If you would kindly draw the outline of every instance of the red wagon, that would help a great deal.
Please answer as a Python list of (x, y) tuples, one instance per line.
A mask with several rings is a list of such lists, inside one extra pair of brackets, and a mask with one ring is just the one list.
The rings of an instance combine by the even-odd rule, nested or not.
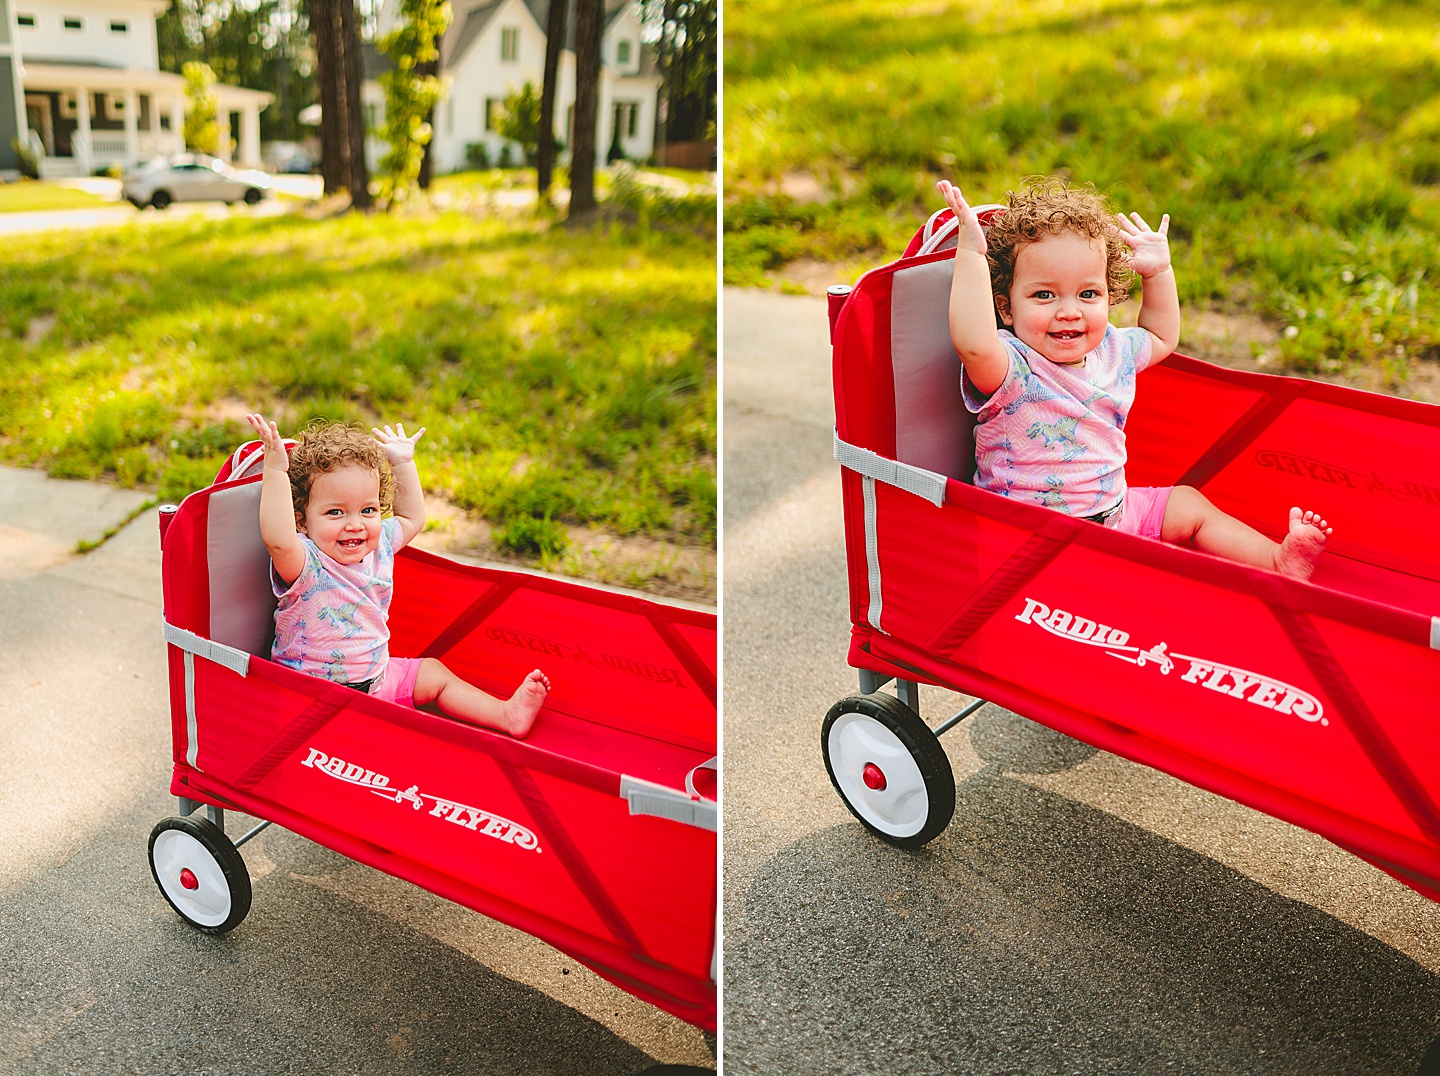
[[(919, 718), (917, 682), (938, 685), (996, 703), (1074, 737), (1316, 832), (1440, 901), (1440, 541), (1440, 407), (1297, 379), (1228, 370), (1177, 354), (1142, 374), (1127, 428), (1128, 480), (1136, 486), (1194, 485), (1223, 509), (1277, 540), (1290, 505), (1314, 508), (1334, 525), (1334, 536), (1313, 579), (1303, 582), (1094, 524), (973, 487), (973, 419), (965, 408), (946, 318), (954, 240), (947, 209), (929, 221), (902, 258), (831, 292), (837, 460), (841, 461), (852, 632), (848, 663), (860, 670), (861, 694), (838, 702), (823, 722), (822, 749), (831, 780), (851, 811), (872, 831), (895, 844), (918, 847), (944, 830), (954, 809), (954, 777), (936, 737), (979, 707), (979, 701), (932, 730)], [(877, 690), (893, 677), (899, 698)]]
[[(503, 696), (535, 666), (544, 667), (554, 685), (534, 730), (523, 742), (424, 711), (410, 710), (282, 667), (269, 660), (274, 604), (258, 521), (259, 453), (240, 451), (212, 484), (162, 514), (164, 609), (174, 746), (173, 793), (181, 799), (180, 816), (160, 821), (149, 840), (156, 883), (176, 911), (199, 929), (219, 934), (236, 926), (249, 910), (252, 893), (239, 846), (270, 822), (539, 937), (628, 991), (693, 1024), (714, 1031), (717, 909), (716, 784), (716, 617), (531, 574), (467, 566), (407, 547), (397, 557), (390, 621), (392, 653), (436, 657), (471, 682)], [(258, 817), (262, 824), (233, 842), (223, 832), (227, 808)]]

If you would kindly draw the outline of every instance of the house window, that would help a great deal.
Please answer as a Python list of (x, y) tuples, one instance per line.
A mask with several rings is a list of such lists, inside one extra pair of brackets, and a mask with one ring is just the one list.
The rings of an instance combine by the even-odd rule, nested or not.
[(124, 34), (128, 32), (128, 22), (117, 20), (112, 20), (109, 25), (111, 33), (118, 34)]
[(34, 28), (36, 25), (36, 17), (32, 14), (17, 14), (17, 20), (19, 27)]
[(106, 96), (107, 115), (112, 119), (123, 119), (125, 115), (125, 98), (123, 94), (117, 94), (111, 93)]
[(484, 130), (488, 132), (497, 131), (499, 113), (503, 105), (503, 100), (498, 98), (486, 98), (484, 109)]
[(501, 29), (501, 60), (507, 62), (515, 62), (518, 58), (519, 36), (518, 28), (506, 27)]
[(632, 46), (630, 40), (620, 40), (616, 46), (616, 60), (617, 66), (628, 66), (631, 61), (631, 50)]
[(63, 25), (66, 30), (73, 30), (78, 31), (83, 29), (83, 21), (77, 17), (65, 17), (63, 20)]
[(636, 136), (638, 125), (638, 103), (634, 102), (618, 101), (614, 103), (614, 125), (613, 129), (622, 133), (624, 137), (632, 138)]
[(77, 100), (75, 94), (63, 93), (59, 97), (59, 113), (62, 118), (69, 119), (73, 119), (77, 118)]

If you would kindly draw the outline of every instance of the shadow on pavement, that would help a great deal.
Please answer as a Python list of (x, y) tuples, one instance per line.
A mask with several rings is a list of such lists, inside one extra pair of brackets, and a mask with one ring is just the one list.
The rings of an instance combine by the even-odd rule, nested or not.
[[(1319, 911), (1276, 894), (1227, 867), (1105, 813), (1006, 777), (990, 765), (958, 788), (955, 817), (947, 831), (920, 852), (901, 852), (867, 836), (857, 823), (820, 830), (772, 858), (750, 884), (745, 928), (726, 940), (726, 1073), (809, 1074), (884, 1071), (895, 1073), (1415, 1073), (1440, 1029), (1440, 978), (1379, 941)], [(1046, 765), (1064, 761), (1065, 745), (995, 716), (975, 729), (980, 750), (995, 759), (1008, 735), (1016, 761)]]
[(656, 1062), (600, 1024), (540, 991), (498, 975), (455, 949), (303, 879), (340, 870), (351, 861), (291, 834), (265, 843), (275, 868), (256, 884), (255, 908), (240, 927), (219, 939), (194, 931), (168, 908), (151, 878), (146, 853), (148, 830), (166, 811), (144, 803), (97, 834), (61, 868), (47, 867), (5, 894), (0, 910), (0, 962), (7, 986), (0, 993), (0, 1070), (11, 1072), (170, 1073), (248, 1076), (350, 1072), (633, 1074)]

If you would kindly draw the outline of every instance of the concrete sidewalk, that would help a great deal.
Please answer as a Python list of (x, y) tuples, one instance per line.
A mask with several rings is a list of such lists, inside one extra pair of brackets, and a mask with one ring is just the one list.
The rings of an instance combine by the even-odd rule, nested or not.
[[(635, 1074), (657, 1062), (715, 1067), (702, 1033), (621, 991), (538, 940), (273, 826), (242, 849), (256, 894), (250, 916), (231, 934), (215, 939), (187, 927), (164, 902), (150, 875), (145, 845), (151, 826), (176, 810), (168, 791), (172, 753), (156, 508), (139, 511), (149, 495), (97, 483), (54, 480), (37, 471), (0, 467), (0, 824), (0, 965), (7, 969), (0, 997), (0, 1071), (17, 1073), (202, 1071), (207, 1073), (504, 1071)], [(112, 529), (114, 536), (83, 556), (76, 543), (98, 541)], [(251, 820), (234, 815), (228, 830), (242, 833)]]

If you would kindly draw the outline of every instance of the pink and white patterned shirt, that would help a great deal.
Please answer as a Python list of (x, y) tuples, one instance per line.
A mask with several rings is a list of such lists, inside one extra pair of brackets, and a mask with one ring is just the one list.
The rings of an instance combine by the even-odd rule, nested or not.
[(343, 565), (323, 553), (306, 535), (299, 535), (306, 550), (306, 563), (296, 580), (287, 587), (271, 567), (272, 589), (279, 602), (275, 615), (275, 638), (271, 656), (279, 665), (339, 683), (358, 684), (374, 679), (384, 671), (388, 660), (388, 610), (392, 596), (395, 549), (402, 536), (400, 520), (392, 516), (383, 521), (378, 547), (355, 565)]
[(1135, 396), (1135, 375), (1151, 363), (1151, 338), (1145, 329), (1108, 327), (1098, 347), (1087, 355), (1082, 366), (1054, 364), (1006, 330), (999, 330), (999, 338), (1009, 354), (1011, 366), (1004, 382), (987, 398), (980, 395), (962, 370), (962, 394), (966, 407), (978, 417), (975, 431), (976, 485), (1003, 495), (1021, 498), (1077, 516), (1101, 515), (1119, 504), (1125, 492), (1125, 421)]

